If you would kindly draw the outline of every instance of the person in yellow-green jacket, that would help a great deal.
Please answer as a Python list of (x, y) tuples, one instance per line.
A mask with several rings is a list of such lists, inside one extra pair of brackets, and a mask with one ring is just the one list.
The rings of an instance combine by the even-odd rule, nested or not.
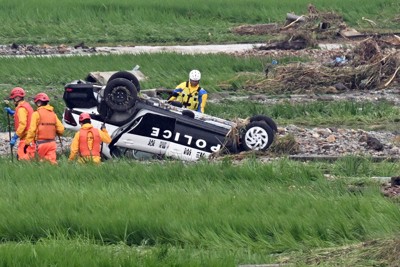
[(100, 130), (92, 126), (90, 114), (86, 113), (81, 113), (79, 117), (79, 121), (81, 128), (75, 135), (71, 143), (69, 160), (73, 161), (78, 154), (78, 162), (83, 163), (91, 162), (96, 163), (101, 163), (101, 142), (109, 144), (111, 142), (111, 138), (108, 133), (105, 127)]
[(173, 92), (171, 96), (168, 100), (168, 102), (177, 101), (181, 103), (185, 108), (203, 113), (204, 111), (208, 95), (206, 90), (200, 87), (200, 83), (201, 75), (200, 71), (196, 70), (192, 70), (189, 74), (189, 80), (181, 83), (176, 88)]

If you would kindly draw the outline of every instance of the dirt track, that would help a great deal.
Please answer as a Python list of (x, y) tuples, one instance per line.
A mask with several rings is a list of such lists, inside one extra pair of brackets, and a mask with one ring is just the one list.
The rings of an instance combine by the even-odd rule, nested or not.
[[(233, 44), (211, 45), (199, 45), (177, 46), (132, 46), (128, 47), (124, 46), (108, 47), (90, 47), (83, 45), (70, 46), (62, 45), (57, 46), (41, 45), (20, 45), (16, 44), (6, 45), (0, 45), (0, 56), (13, 56), (17, 57), (34, 56), (71, 56), (82, 55), (111, 54), (129, 54), (152, 53), (172, 53), (170, 52), (185, 54), (228, 53), (235, 53), (244, 54), (259, 50), (259, 48), (265, 44), (258, 43), (254, 44)], [(344, 45), (332, 43), (334, 44), (320, 44), (319, 46), (322, 51), (342, 49)]]

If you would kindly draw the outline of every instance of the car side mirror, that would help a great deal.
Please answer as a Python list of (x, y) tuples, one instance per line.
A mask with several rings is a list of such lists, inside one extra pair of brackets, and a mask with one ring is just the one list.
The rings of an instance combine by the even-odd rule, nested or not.
[(170, 101), (169, 104), (172, 104), (170, 105), (175, 106), (181, 108), (183, 107), (183, 104), (181, 102), (177, 101)]

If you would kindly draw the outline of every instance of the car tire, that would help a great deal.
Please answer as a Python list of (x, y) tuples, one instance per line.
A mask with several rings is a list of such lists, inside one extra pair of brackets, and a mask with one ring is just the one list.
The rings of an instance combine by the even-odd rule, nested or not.
[(138, 98), (137, 94), (137, 90), (134, 84), (128, 80), (124, 78), (117, 78), (108, 82), (105, 88), (104, 93), (104, 101), (110, 109), (114, 111), (123, 112), (128, 110), (135, 106), (135, 104)]
[(258, 150), (263, 151), (269, 148), (273, 141), (274, 137), (274, 133), (268, 124), (263, 121), (255, 121), (248, 124), (242, 134), (241, 139), (242, 149), (246, 151), (253, 150)]
[(250, 118), (250, 122), (260, 121), (264, 121), (274, 132), (277, 132), (278, 130), (277, 125), (271, 118), (264, 115), (256, 115)]
[(123, 78), (128, 80), (134, 84), (137, 90), (137, 92), (140, 92), (140, 85), (139, 81), (135, 75), (130, 72), (126, 71), (119, 71), (113, 74), (112, 74), (108, 80), (108, 82), (109, 82), (115, 79), (119, 78)]

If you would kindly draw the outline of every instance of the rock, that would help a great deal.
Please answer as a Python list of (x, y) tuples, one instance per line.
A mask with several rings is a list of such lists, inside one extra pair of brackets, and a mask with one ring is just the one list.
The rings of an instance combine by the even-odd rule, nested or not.
[(347, 88), (343, 83), (338, 83), (333, 86), (339, 91), (344, 91), (349, 90), (348, 86)]
[(318, 133), (314, 132), (313, 134), (312, 132), (312, 137), (317, 138), (321, 137), (320, 136)]
[(397, 177), (391, 177), (391, 184), (392, 188), (394, 186), (400, 186), (400, 176), (395, 176)]
[(264, 101), (268, 99), (269, 98), (265, 95), (251, 95), (247, 98), (250, 100), (255, 101)]
[(330, 135), (326, 138), (327, 142), (332, 143), (336, 141), (336, 139), (334, 135)]
[(374, 137), (368, 136), (367, 140), (366, 142), (368, 147), (377, 151), (382, 151), (384, 147), (382, 143), (376, 138)]
[(278, 126), (277, 130), (278, 128), (278, 134), (282, 134), (286, 133), (286, 128), (280, 127)]

